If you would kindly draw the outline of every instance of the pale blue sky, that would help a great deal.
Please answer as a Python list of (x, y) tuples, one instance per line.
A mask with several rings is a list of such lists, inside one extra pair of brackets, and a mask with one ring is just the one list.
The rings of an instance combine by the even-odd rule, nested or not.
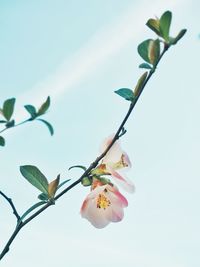
[[(74, 267), (115, 267), (123, 266), (130, 267), (200, 267), (199, 254), (200, 239), (199, 228), (200, 178), (199, 163), (200, 137), (199, 116), (199, 59), (200, 43), (198, 36), (200, 31), (199, 20), (200, 4), (196, 1), (183, 0), (137, 1), (101, 0), (91, 1), (37, 0), (33, 1), (11, 0), (0, 0), (0, 7), (0, 72), (1, 104), (4, 99), (17, 96), (17, 105), (16, 118), (23, 119), (26, 115), (22, 108), (23, 104), (33, 103), (38, 104), (49, 95), (53, 98), (50, 111), (45, 117), (54, 125), (55, 135), (51, 138), (44, 126), (38, 123), (34, 123), (14, 129), (6, 134), (7, 146), (0, 151), (1, 159), (1, 189), (13, 198), (20, 213), (37, 201), (38, 192), (27, 183), (19, 173), (19, 166), (26, 164), (37, 165), (51, 180), (60, 172), (64, 178), (77, 179), (81, 172), (77, 170), (67, 171), (68, 167), (77, 164), (88, 165), (97, 156), (99, 145), (104, 138), (114, 132), (128, 107), (128, 103), (120, 98), (112, 92), (122, 87), (133, 87), (142, 71), (137, 68), (142, 61), (136, 51), (139, 42), (155, 35), (144, 26), (147, 19), (168, 9), (173, 12), (172, 32), (176, 34), (181, 28), (187, 28), (188, 32), (178, 45), (170, 49), (159, 66), (157, 72), (147, 86), (127, 125), (128, 134), (120, 141), (132, 160), (133, 166), (128, 175), (135, 182), (136, 192), (131, 196), (122, 191), (128, 199), (130, 205), (125, 211), (125, 219), (119, 224), (110, 224), (106, 229), (98, 230), (80, 217), (79, 210), (83, 200), (88, 192), (88, 188), (77, 187), (29, 225), (21, 232), (13, 244), (11, 250), (2, 263), (4, 267), (16, 266), (25, 267), (45, 266)], [(1, 236), (0, 244), (2, 247), (15, 224), (14, 218), (5, 202), (0, 202), (1, 214), (0, 232)]]

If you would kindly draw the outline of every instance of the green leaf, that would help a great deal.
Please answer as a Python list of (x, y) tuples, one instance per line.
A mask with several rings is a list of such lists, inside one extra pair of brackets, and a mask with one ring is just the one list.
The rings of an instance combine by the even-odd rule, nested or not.
[(20, 171), (21, 173), (24, 177), (26, 179), (34, 186), (42, 192), (48, 195), (48, 183), (47, 179), (36, 166), (30, 165), (23, 165), (25, 166), (20, 166)]
[(54, 133), (54, 130), (51, 124), (45, 120), (43, 119), (36, 119), (44, 123), (47, 127), (51, 135), (55, 134)]
[(88, 169), (84, 166), (80, 165), (73, 165), (75, 166), (71, 166), (68, 170), (70, 170), (74, 168), (80, 168), (84, 170), (85, 171)]
[(167, 12), (164, 12), (160, 19), (159, 27), (161, 35), (164, 39), (164, 40), (168, 42), (169, 40), (169, 33), (172, 17), (172, 13), (169, 11), (165, 11)]
[(31, 116), (32, 120), (33, 119), (36, 117), (37, 117), (37, 113), (36, 108), (32, 105), (25, 105), (24, 107), (28, 112)]
[(149, 19), (146, 24), (146, 25), (158, 35), (160, 36), (159, 21), (158, 19)]
[(140, 56), (147, 62), (151, 64), (151, 62), (149, 58), (149, 47), (150, 43), (154, 40), (150, 39), (148, 39), (139, 44), (137, 49)]
[(143, 63), (139, 65), (139, 68), (150, 69), (152, 69), (152, 67), (147, 63)]
[(117, 90), (116, 89), (115, 93), (129, 101), (133, 101), (135, 97), (133, 91), (131, 89), (127, 88), (122, 88)]
[(175, 45), (185, 34), (187, 30), (186, 29), (182, 29), (179, 33), (175, 38), (170, 38), (170, 44)]
[(137, 97), (139, 94), (143, 86), (145, 81), (148, 74), (147, 70), (144, 74), (143, 72), (143, 75), (140, 77), (134, 90), (134, 95)]
[(17, 99), (13, 98), (10, 98), (12, 99), (8, 99), (4, 102), (3, 107), (3, 115), (6, 119), (8, 122), (12, 116), (14, 110), (15, 100)]
[(160, 54), (160, 43), (159, 39), (155, 39), (157, 40), (151, 40), (149, 43), (148, 52), (148, 56), (151, 64), (154, 66), (157, 62), (159, 58)]
[(43, 201), (47, 202), (49, 198), (48, 195), (44, 194), (46, 193), (42, 193), (38, 195), (38, 199), (39, 199)]
[(0, 146), (5, 146), (5, 140), (1, 135), (0, 138)]
[(48, 96), (46, 101), (42, 104), (37, 113), (38, 116), (43, 115), (48, 109), (50, 105), (50, 97)]
[(92, 183), (92, 179), (89, 177), (83, 177), (81, 181), (81, 184), (84, 186), (90, 186)]
[(46, 202), (45, 201), (42, 201), (38, 202), (29, 208), (20, 218), (18, 222), (18, 224), (22, 222), (25, 217), (35, 209), (40, 206), (44, 204), (46, 204)]

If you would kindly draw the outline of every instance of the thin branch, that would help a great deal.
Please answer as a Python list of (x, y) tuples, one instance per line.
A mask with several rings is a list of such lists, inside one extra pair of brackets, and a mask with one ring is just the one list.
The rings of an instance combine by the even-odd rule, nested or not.
[(2, 195), (4, 199), (8, 202), (12, 209), (13, 213), (15, 216), (17, 220), (17, 222), (20, 218), (20, 217), (13, 202), (12, 203), (12, 199), (7, 196), (1, 191), (0, 190), (0, 195)]
[[(131, 114), (139, 98), (142, 93), (144, 88), (155, 71), (156, 68), (161, 59), (169, 47), (166, 44), (156, 64), (152, 70), (149, 73), (138, 95), (130, 105), (128, 110), (124, 118), (115, 134), (111, 143), (101, 155), (97, 157), (95, 161), (88, 167), (78, 180), (73, 183), (58, 194), (54, 199), (56, 201), (62, 196), (74, 187), (81, 182), (82, 178), (90, 174), (91, 170), (94, 169), (107, 153), (111, 148), (115, 142), (119, 139), (120, 135), (121, 132), (123, 128)], [(49, 202), (48, 203), (38, 210), (23, 222), (20, 222), (9, 239), (2, 252), (0, 255), (0, 260), (2, 259), (9, 250), (10, 246), (17, 235), (23, 227), (52, 205), (55, 203)]]
[(0, 129), (0, 134), (9, 129), (14, 128), (21, 125), (26, 123), (30, 121), (30, 117), (29, 119), (27, 119), (21, 122), (10, 127), (6, 127), (1, 130)]

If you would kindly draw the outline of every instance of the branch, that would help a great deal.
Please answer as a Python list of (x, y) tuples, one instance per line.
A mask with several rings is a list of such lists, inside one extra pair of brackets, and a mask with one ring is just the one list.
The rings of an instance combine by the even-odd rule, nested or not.
[(11, 207), (13, 211), (13, 213), (15, 216), (18, 222), (20, 218), (20, 217), (15, 207), (14, 203), (13, 203), (11, 198), (7, 197), (2, 191), (0, 191), (0, 195), (2, 195), (4, 199), (8, 202)]
[(0, 132), (0, 134), (9, 129), (14, 128), (21, 125), (26, 123), (30, 121), (30, 119), (27, 119), (23, 121), (10, 127), (7, 127), (3, 128)]
[[(146, 85), (155, 71), (156, 68), (161, 59), (169, 47), (166, 44), (158, 60), (156, 66), (155, 64), (154, 69), (150, 70), (146, 80), (140, 90), (137, 96), (134, 100), (130, 105), (128, 110), (124, 118), (115, 134), (111, 143), (101, 155), (97, 157), (95, 161), (90, 165), (80, 177), (80, 178), (62, 191), (54, 198), (54, 201), (56, 201), (66, 193), (81, 182), (82, 178), (90, 174), (91, 170), (94, 169), (107, 153), (111, 148), (116, 141), (120, 138), (120, 134), (123, 128), (131, 114), (136, 104)], [(19, 223), (4, 248), (1, 254), (0, 255), (0, 260), (2, 259), (9, 250), (10, 246), (15, 238), (23, 227), (26, 225), (40, 214), (52, 205), (55, 203), (49, 201), (48, 203), (47, 203), (41, 208), (34, 213), (28, 218), (24, 221)]]
[[(30, 117), (16, 124), (14, 119), (11, 120), (12, 115), (14, 110), (14, 106), (15, 100), (14, 98), (6, 100), (3, 105), (3, 109), (0, 109), (0, 113), (5, 119), (6, 120), (1, 120), (1, 123), (5, 123), (5, 124), (4, 128), (0, 130), (0, 134), (4, 132), (9, 129), (14, 128), (23, 124), (36, 120), (43, 122), (47, 127), (51, 135), (53, 135), (54, 131), (52, 125), (47, 121), (40, 118), (40, 116), (44, 115), (46, 113), (50, 106), (50, 97), (48, 96), (45, 102), (40, 106), (38, 110), (33, 106), (31, 105), (26, 105), (24, 106), (27, 112), (29, 113)], [(5, 141), (3, 137), (1, 135), (1, 146), (3, 146), (5, 145)], [(12, 105), (10, 102), (8, 101), (12, 101)], [(13, 101), (14, 99), (14, 103)], [(8, 115), (9, 113), (9, 117)]]

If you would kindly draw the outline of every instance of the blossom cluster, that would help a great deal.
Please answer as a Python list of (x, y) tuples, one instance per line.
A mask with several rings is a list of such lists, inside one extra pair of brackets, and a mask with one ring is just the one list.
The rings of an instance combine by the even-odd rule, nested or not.
[[(122, 220), (124, 216), (124, 208), (128, 206), (128, 202), (126, 198), (122, 195), (115, 184), (115, 183), (121, 187), (125, 190), (130, 193), (134, 192), (134, 184), (125, 176), (124, 171), (131, 167), (131, 163), (128, 156), (121, 148), (119, 141), (116, 141), (101, 162), (91, 173), (92, 176), (91, 191), (87, 196), (82, 205), (81, 209), (81, 213), (82, 217), (90, 221), (93, 226), (97, 228), (103, 228), (111, 222), (118, 222)], [(100, 152), (104, 152), (109, 145), (112, 141), (113, 137), (109, 137), (105, 139), (101, 147)]]

